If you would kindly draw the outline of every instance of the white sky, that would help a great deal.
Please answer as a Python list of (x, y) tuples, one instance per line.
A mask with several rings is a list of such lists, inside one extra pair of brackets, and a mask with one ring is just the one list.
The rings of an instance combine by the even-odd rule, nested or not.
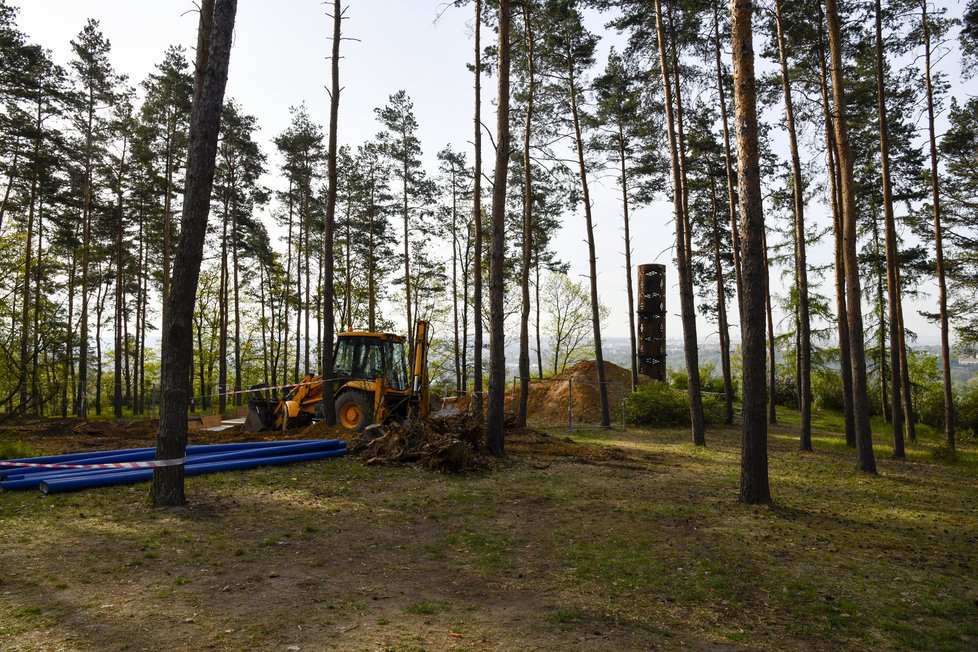
[[(472, 159), (472, 76), (466, 67), (472, 56), (471, 8), (449, 9), (435, 23), (441, 0), (349, 0), (344, 35), (361, 40), (342, 42), (339, 143), (355, 146), (374, 136), (380, 130), (373, 109), (386, 103), (389, 95), (403, 87), (414, 101), (426, 166), (432, 175), (437, 171), (435, 153), (449, 143)], [(227, 94), (240, 102), (246, 112), (257, 116), (261, 130), (259, 135), (274, 172), (277, 162), (271, 139), (289, 125), (289, 107), (306, 101), (314, 121), (328, 124), (328, 63), (330, 23), (320, 0), (239, 1)], [(97, 18), (112, 47), (112, 64), (136, 85), (152, 71), (168, 45), (183, 44), (191, 57), (198, 17), (190, 0), (135, 1), (131, 0), (10, 0), (20, 11), (18, 23), (31, 40), (52, 50), (57, 61), (65, 65), (70, 59), (70, 42), (90, 17)], [(612, 177), (593, 189), (601, 300), (612, 310), (605, 335), (618, 338), (628, 335), (621, 236), (621, 211)], [(633, 262), (664, 262), (670, 270), (671, 290), (667, 327), (670, 339), (680, 337), (679, 304), (669, 247), (675, 242), (671, 204), (661, 203), (633, 212)], [(571, 275), (583, 280), (587, 270), (587, 252), (582, 214), (566, 215), (565, 225), (555, 244), (561, 259), (572, 262)], [(937, 341), (937, 329), (922, 319), (913, 304), (907, 306), (907, 326), (921, 334), (920, 343)], [(484, 123), (494, 126), (495, 79), (484, 81)], [(976, 86), (958, 80), (956, 52), (941, 65), (953, 66), (954, 92), (975, 94)], [(832, 255), (826, 246), (812, 252), (812, 265), (826, 263)], [(605, 51), (616, 36), (607, 34), (600, 48), (596, 72), (603, 69)], [(717, 342), (712, 328), (700, 318), (699, 339)], [(486, 172), (491, 174), (492, 156), (490, 140), (484, 137)], [(920, 309), (936, 310), (936, 292)], [(960, 10), (959, 0), (943, 0), (956, 15)], [(600, 19), (592, 21), (591, 30), (603, 33)], [(821, 292), (833, 298), (834, 289), (826, 285)], [(493, 32), (483, 29), (484, 41), (492, 40)], [(813, 209), (812, 214), (824, 220), (824, 210)], [(737, 309), (729, 306), (732, 321)]]

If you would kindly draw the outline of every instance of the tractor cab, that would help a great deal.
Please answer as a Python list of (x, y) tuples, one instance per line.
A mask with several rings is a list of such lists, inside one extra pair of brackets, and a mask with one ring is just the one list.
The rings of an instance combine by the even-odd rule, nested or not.
[(407, 366), (403, 338), (394, 334), (359, 332), (339, 333), (334, 355), (334, 378), (341, 382), (354, 380), (375, 381), (381, 378), (389, 390), (402, 391), (407, 390)]

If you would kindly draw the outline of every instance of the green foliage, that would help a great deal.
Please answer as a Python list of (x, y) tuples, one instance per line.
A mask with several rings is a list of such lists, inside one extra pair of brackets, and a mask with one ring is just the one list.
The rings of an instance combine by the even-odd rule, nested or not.
[(844, 410), (843, 387), (840, 369), (820, 367), (812, 369), (812, 384), (813, 406), (819, 410), (831, 410), (840, 411)]
[[(674, 372), (669, 383), (654, 382), (639, 386), (635, 392), (626, 397), (625, 404), (627, 423), (638, 425), (669, 426), (690, 425), (690, 404), (688, 392), (675, 386), (674, 381), (679, 372)], [(704, 419), (707, 424), (721, 423), (724, 417), (724, 410), (722, 396), (708, 394), (703, 396)], [(685, 379), (685, 372), (680, 373)]]
[[(724, 392), (724, 387), (722, 375), (717, 375), (715, 364), (701, 364), (699, 370), (701, 391), (708, 394), (718, 394), (722, 395)], [(670, 369), (668, 373), (667, 383), (671, 387), (678, 390), (688, 390), (688, 374), (684, 367), (679, 369)], [(737, 397), (737, 388), (738, 384), (735, 378), (734, 383), (734, 396)]]
[(973, 380), (965, 385), (962, 391), (957, 394), (955, 407), (956, 423), (960, 437), (969, 436), (973, 438), (978, 437), (978, 381)]
[(40, 454), (37, 450), (22, 441), (0, 441), (0, 459), (5, 459), (9, 460), (36, 456)]

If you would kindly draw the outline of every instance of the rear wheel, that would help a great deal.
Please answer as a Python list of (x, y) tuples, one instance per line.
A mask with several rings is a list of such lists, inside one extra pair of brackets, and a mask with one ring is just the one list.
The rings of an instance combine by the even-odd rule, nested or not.
[(339, 423), (346, 429), (361, 432), (373, 422), (373, 404), (368, 395), (363, 392), (354, 390), (345, 392), (336, 399), (335, 406)]

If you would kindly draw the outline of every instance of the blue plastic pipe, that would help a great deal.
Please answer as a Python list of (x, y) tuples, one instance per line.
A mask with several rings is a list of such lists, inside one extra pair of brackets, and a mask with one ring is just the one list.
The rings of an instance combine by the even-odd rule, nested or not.
[[(276, 442), (276, 446), (265, 446), (249, 449), (240, 447), (235, 450), (205, 454), (188, 455), (186, 467), (204, 463), (228, 460), (287, 455), (345, 448), (345, 442), (338, 440), (305, 440), (298, 442)], [(110, 474), (138, 471), (143, 469), (113, 469), (37, 469), (43, 473), (24, 474), (20, 476), (12, 476), (0, 482), (0, 486), (5, 490), (15, 490), (35, 488), (43, 481), (67, 478), (93, 477)], [(124, 461), (141, 461), (139, 460), (120, 460)]]
[[(4, 462), (22, 462), (52, 464), (59, 463), (75, 463), (79, 464), (98, 463), (112, 463), (154, 460), (156, 448), (143, 448), (61, 455), (0, 461), (0, 470), (4, 466)], [(196, 454), (271, 448), (287, 445), (315, 442), (338, 442), (342, 440), (334, 439), (332, 440), (285, 440), (266, 442), (242, 442), (236, 443), (186, 446), (188, 457)], [(0, 480), (20, 479), (16, 476), (26, 476), (30, 474), (50, 472), (51, 469), (32, 467), (12, 467), (0, 471)]]
[[(344, 455), (348, 452), (345, 448), (290, 455), (210, 462), (186, 466), (185, 475), (189, 476), (223, 471), (253, 468), (264, 466), (309, 461)], [(146, 481), (152, 479), (154, 469), (141, 469), (132, 471), (124, 471), (91, 477), (51, 479), (40, 483), (39, 488), (45, 494)]]

